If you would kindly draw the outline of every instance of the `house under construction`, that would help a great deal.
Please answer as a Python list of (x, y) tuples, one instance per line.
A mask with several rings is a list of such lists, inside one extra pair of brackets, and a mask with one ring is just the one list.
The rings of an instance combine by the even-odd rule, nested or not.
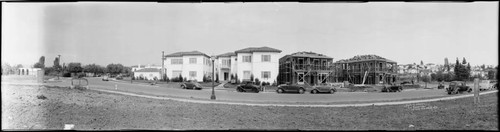
[(279, 59), (279, 68), (278, 83), (283, 84), (288, 82), (291, 83), (306, 84), (311, 86), (316, 85), (320, 83), (328, 83), (334, 81), (334, 73), (335, 69), (333, 63), (333, 58), (324, 55), (311, 52), (297, 52), (283, 57)]
[(335, 73), (335, 76), (339, 76), (338, 81), (348, 81), (354, 84), (378, 84), (382, 83), (387, 84), (391, 84), (395, 82), (397, 78), (397, 62), (375, 55), (359, 55), (352, 58), (338, 61), (334, 64), (338, 72)]

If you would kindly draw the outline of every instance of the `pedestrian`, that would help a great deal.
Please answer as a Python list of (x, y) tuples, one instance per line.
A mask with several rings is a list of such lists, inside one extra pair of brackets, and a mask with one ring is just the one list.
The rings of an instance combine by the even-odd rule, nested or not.
[(412, 85), (414, 84), (414, 80), (411, 81)]

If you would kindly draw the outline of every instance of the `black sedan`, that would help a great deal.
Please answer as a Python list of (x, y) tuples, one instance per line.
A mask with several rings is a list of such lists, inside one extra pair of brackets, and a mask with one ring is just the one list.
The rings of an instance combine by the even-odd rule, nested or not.
[(188, 89), (201, 90), (202, 88), (200, 84), (196, 81), (191, 81), (187, 82), (183, 82), (181, 85), (181, 88), (184, 89)]
[(292, 84), (288, 83), (286, 84), (282, 84), (278, 86), (277, 93), (283, 93), (287, 92), (298, 93), (302, 94), (306, 92), (306, 86), (304, 85), (296, 84)]
[(324, 83), (320, 84), (312, 87), (314, 88), (311, 91), (312, 94), (321, 93), (329, 93), (334, 94), (336, 91), (336, 89), (328, 84)]
[(237, 86), (236, 90), (239, 92), (252, 92), (259, 93), (260, 90), (261, 92), (262, 87), (257, 85), (255, 85), (251, 82), (246, 82), (245, 84), (241, 84)]

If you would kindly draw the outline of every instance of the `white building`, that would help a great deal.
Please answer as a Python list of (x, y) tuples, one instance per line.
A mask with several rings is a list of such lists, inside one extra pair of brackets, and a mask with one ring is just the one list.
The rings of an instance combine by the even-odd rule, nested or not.
[(141, 77), (147, 80), (159, 80), (161, 76), (160, 75), (160, 71), (161, 67), (160, 69), (156, 68), (142, 68), (142, 69), (134, 71), (134, 77), (137, 79), (141, 78)]
[(236, 57), (237, 59), (236, 53), (232, 52), (227, 52), (229, 53), (222, 54), (217, 56), (216, 64), (216, 68), (217, 68), (216, 72), (218, 75), (219, 82), (220, 81), (229, 81), (232, 79), (231, 75), (236, 75), (236, 68), (237, 70), (236, 63)]
[(152, 68), (161, 69), (161, 65), (158, 66), (153, 64), (154, 65), (149, 64), (147, 65), (143, 65), (139, 64), (137, 65), (131, 66), (131, 70), (132, 72), (146, 68)]
[(210, 59), (210, 56), (198, 51), (191, 51), (187, 52), (178, 52), (166, 55), (165, 56), (166, 60), (164, 61), (164, 65), (166, 69), (166, 71), (167, 77), (171, 79), (179, 76), (180, 75), (188, 80), (196, 80), (199, 82), (203, 81), (203, 76), (211, 77), (212, 73), (212, 67)]
[[(237, 54), (234, 56), (230, 56), (231, 60), (231, 68), (230, 71), (238, 75), (238, 79), (241, 81), (246, 81), (250, 80), (250, 79), (253, 74), (254, 79), (258, 79), (262, 82), (275, 82), (278, 75), (279, 69), (279, 61), (281, 50), (276, 49), (268, 47), (250, 47), (244, 49), (238, 50), (233, 53)], [(224, 70), (221, 70), (223, 75), (225, 74)], [(234, 58), (234, 63), (232, 60)], [(221, 76), (224, 77), (224, 75)]]

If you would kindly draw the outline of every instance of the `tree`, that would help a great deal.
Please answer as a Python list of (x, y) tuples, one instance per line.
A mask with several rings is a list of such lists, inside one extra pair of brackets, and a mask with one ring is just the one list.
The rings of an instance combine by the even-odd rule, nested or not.
[(124, 68), (125, 67), (121, 64), (115, 64), (111, 63), (113, 64), (108, 64), (106, 68), (107, 68), (107, 72), (113, 75), (117, 75), (123, 72)]
[(467, 64), (467, 62), (464, 56), (463, 59), (462, 63), (463, 65)]
[(178, 80), (179, 79), (178, 81), (180, 82), (184, 81), (183, 80), (182, 74), (179, 74)]
[(95, 74), (93, 76), (95, 77), (98, 73), (102, 73), (102, 69), (101, 66), (94, 64), (89, 64), (85, 66), (84, 65), (83, 70), (86, 72)]
[(75, 73), (82, 72), (83, 70), (82, 66), (81, 68), (81, 63), (77, 63), (74, 62), (70, 63), (68, 65), (68, 71), (71, 73)]
[(431, 81), (430, 80), (429, 76), (422, 76), (422, 81), (425, 82), (425, 88), (427, 88), (427, 83)]
[(45, 64), (44, 66), (45, 61), (45, 57), (43, 56), (41, 56), (38, 62), (34, 64), (34, 68), (45, 68)]

